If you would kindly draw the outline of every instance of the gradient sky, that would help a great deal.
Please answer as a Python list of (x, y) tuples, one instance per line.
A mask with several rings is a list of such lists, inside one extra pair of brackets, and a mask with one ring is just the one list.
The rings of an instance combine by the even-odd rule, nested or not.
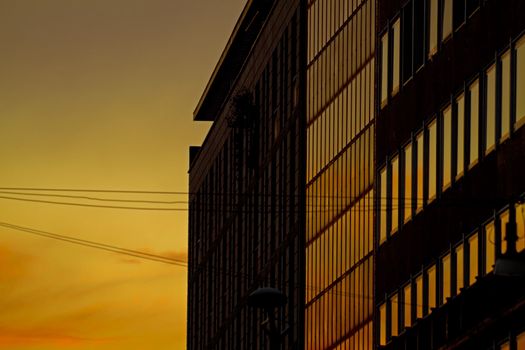
[[(192, 114), (246, 0), (0, 0), (0, 187), (131, 189), (155, 191), (187, 191), (188, 145), (201, 143), (210, 124), (192, 122)], [(184, 268), (136, 259), (47, 239), (0, 227), (0, 349), (20, 350), (25, 349), (185, 349), (186, 273)], [(187, 212), (121, 210), (62, 206), (0, 199), (0, 221), (173, 257), (187, 259)], [(187, 196), (148, 196), (140, 199), (187, 201)], [(140, 198), (133, 195), (118, 198)]]

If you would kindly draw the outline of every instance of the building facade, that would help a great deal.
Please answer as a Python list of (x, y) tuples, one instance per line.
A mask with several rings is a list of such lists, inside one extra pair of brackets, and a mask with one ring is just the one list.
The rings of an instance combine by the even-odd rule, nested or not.
[(377, 186), (376, 308), (377, 312), (376, 343), (386, 349), (525, 349), (525, 296), (524, 279), (499, 276), (494, 269), (496, 260), (506, 256), (508, 245), (506, 235), (515, 216), (519, 238), (516, 247), (523, 261), (525, 245), (525, 206), (523, 202), (525, 188), (525, 68), (525, 5), (522, 1), (432, 0), (388, 1), (379, 1), (378, 22), (378, 93), (376, 126)]
[[(188, 306), (188, 349), (269, 349), (264, 312), (247, 307), (248, 296), (259, 287), (276, 287), (289, 298), (285, 307), (275, 311), (282, 349), (417, 349), (478, 349), (525, 350), (525, 278), (495, 274), (495, 265), (504, 257), (525, 260), (525, 1), (514, 0), (249, 0), (193, 116), (195, 120), (214, 121), (202, 146), (191, 150), (190, 187)], [(518, 236), (515, 244), (507, 237), (514, 227)]]

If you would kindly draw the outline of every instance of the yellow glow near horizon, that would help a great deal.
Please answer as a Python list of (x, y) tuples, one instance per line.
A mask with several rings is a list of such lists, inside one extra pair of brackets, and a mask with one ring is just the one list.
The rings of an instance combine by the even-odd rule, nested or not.
[[(201, 143), (210, 124), (192, 122), (192, 113), (246, 0), (211, 1), (143, 0), (5, 0), (0, 3), (0, 133), (0, 187), (136, 189), (154, 191), (187, 191), (188, 145)], [(0, 349), (20, 350), (25, 349), (185, 349), (186, 291), (186, 271), (181, 267), (150, 262), (43, 238), (0, 226)], [(0, 221), (167, 256), (186, 258), (187, 236), (187, 212), (140, 211), (76, 207), (12, 201), (0, 198)], [(187, 201), (187, 196), (99, 195), (103, 197)]]

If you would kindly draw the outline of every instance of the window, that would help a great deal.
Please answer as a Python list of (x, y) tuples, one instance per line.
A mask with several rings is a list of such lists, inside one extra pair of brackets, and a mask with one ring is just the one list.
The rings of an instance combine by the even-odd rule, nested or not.
[(402, 53), (401, 57), (402, 63), (402, 70), (403, 82), (409, 80), (413, 73), (413, 68), (412, 43), (413, 39), (412, 20), (412, 3), (409, 2), (403, 9), (402, 16)]
[(442, 0), (442, 35), (441, 37), (443, 41), (447, 39), (451, 34), (452, 33), (453, 17), (453, 1), (451, 0)]
[(429, 20), (429, 41), (428, 56), (430, 57), (434, 55), (437, 51), (438, 27), (438, 0), (428, 0), (429, 2), (430, 17)]
[(516, 43), (516, 128), (522, 125), (525, 120), (525, 35)]
[(442, 139), (443, 150), (442, 161), (443, 165), (442, 170), (443, 168), (443, 190), (450, 186), (451, 182), (452, 169), (452, 118), (451, 107), (450, 105), (445, 108), (442, 114), (442, 120), (443, 130), (442, 134), (443, 140)]
[(407, 328), (411, 326), (412, 324), (412, 300), (411, 285), (410, 283), (403, 288), (404, 303), (403, 307), (404, 311), (404, 317), (403, 315), (404, 323), (404, 327)]
[(469, 102), (470, 108), (470, 154), (469, 161), (470, 167), (474, 166), (477, 163), (479, 154), (479, 83), (476, 79), (476, 81), (470, 85), (469, 89), (470, 103)]
[(380, 244), (386, 241), (387, 225), (387, 214), (388, 210), (387, 205), (387, 175), (386, 168), (383, 168), (380, 172), (380, 189), (379, 196), (380, 208), (379, 206), (380, 212), (380, 235), (379, 240)]
[(453, 26), (454, 30), (455, 30), (461, 26), (465, 21), (465, 0), (454, 0), (453, 3)]
[(511, 114), (510, 110), (511, 94), (510, 92), (511, 88), (511, 76), (510, 53), (508, 49), (501, 57), (501, 123), (501, 138), (503, 139), (509, 136), (511, 121)]
[(392, 183), (391, 192), (391, 229), (390, 233), (392, 234), (396, 232), (398, 228), (399, 208), (399, 202), (400, 204), (399, 195), (399, 157), (397, 156), (392, 159), (391, 166), (391, 185)]
[(467, 17), (469, 17), (479, 8), (479, 4), (480, 0), (466, 0), (466, 5)]
[(424, 276), (420, 275), (416, 278), (415, 288), (416, 286), (416, 318), (422, 318), (423, 316), (423, 277)]
[(398, 295), (396, 294), (391, 297), (390, 301), (391, 311), (391, 336), (398, 336), (399, 334), (399, 308)]
[(499, 217), (500, 221), (500, 225), (501, 243), (501, 253), (504, 254), (507, 252), (506, 230), (507, 223), (509, 222), (509, 210), (507, 209), (501, 213)]
[(456, 268), (456, 282), (455, 295), (459, 294), (461, 290), (464, 286), (464, 254), (463, 245), (461, 244), (455, 248)]
[(523, 332), (517, 336), (517, 341), (516, 339), (517, 346), (517, 350), (525, 350), (525, 332)]
[(484, 226), (484, 233), (485, 265), (485, 273), (489, 273), (494, 270), (495, 258), (495, 230), (494, 221), (492, 220)]
[(521, 252), (525, 250), (525, 203), (515, 205), (516, 215), (517, 231), (518, 239), (516, 243), (516, 248), (517, 252)]
[(394, 23), (392, 27), (392, 56), (393, 54), (392, 61), (392, 95), (396, 95), (399, 90), (400, 78), (400, 19), (397, 19)]
[(381, 37), (381, 107), (383, 107), (387, 104), (388, 98), (388, 77), (389, 73), (388, 68), (388, 31)]
[(457, 127), (457, 155), (456, 174), (456, 178), (461, 177), (464, 171), (464, 165), (465, 143), (465, 118), (464, 99), (464, 95), (462, 94), (456, 98)]
[(488, 68), (486, 73), (485, 96), (486, 105), (485, 118), (485, 139), (486, 153), (488, 153), (495, 148), (496, 134), (496, 118), (497, 114), (496, 91), (496, 67), (494, 63), (492, 66)]
[(445, 303), (451, 295), (451, 255), (450, 253), (446, 255), (441, 259), (441, 273), (440, 277), (441, 281), (440, 285), (441, 287), (441, 297), (442, 303)]
[(423, 66), (425, 58), (425, 17), (426, 19), (425, 10), (425, 0), (413, 0), (414, 6), (413, 17), (414, 25), (413, 36), (414, 40), (413, 45), (414, 59), (413, 67), (414, 65), (414, 71), (416, 71)]
[(474, 233), (468, 240), (469, 266), (469, 272), (468, 285), (473, 285), (476, 281), (477, 276), (478, 278), (479, 272), (479, 265), (478, 242), (478, 233)]
[(417, 186), (417, 192), (413, 195), (416, 199), (416, 208), (418, 212), (422, 209), (424, 201), (423, 195), (424, 177), (423, 178), (424, 170), (424, 150), (423, 133), (421, 132), (416, 136), (417, 154), (416, 180)]
[(409, 143), (404, 150), (404, 206), (403, 204), (404, 212), (404, 221), (405, 223), (410, 220), (412, 213), (412, 147)]
[(428, 294), (428, 307), (430, 311), (437, 306), (437, 287), (436, 282), (437, 284), (436, 277), (436, 267), (437, 266), (433, 265), (427, 271)]
[(429, 149), (428, 162), (428, 203), (434, 200), (436, 196), (437, 184), (436, 178), (437, 176), (437, 124), (435, 120), (428, 126), (428, 145)]
[(386, 345), (387, 337), (387, 331), (386, 333), (387, 327), (387, 318), (386, 307), (386, 303), (383, 303), (379, 308), (380, 329), (380, 337), (379, 341), (381, 346), (382, 346)]
[(499, 349), (502, 350), (510, 350), (510, 343), (508, 342), (505, 343), (499, 346)]

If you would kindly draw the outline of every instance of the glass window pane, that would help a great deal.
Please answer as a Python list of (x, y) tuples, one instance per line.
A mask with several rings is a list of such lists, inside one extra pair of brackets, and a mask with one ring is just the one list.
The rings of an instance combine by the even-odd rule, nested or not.
[(394, 23), (392, 27), (392, 37), (393, 43), (392, 56), (393, 54), (392, 61), (392, 71), (393, 75), (392, 80), (392, 95), (394, 95), (398, 92), (399, 88), (400, 76), (400, 19), (397, 19)]
[(508, 342), (505, 343), (499, 346), (499, 349), (502, 350), (510, 350), (510, 343)]
[(518, 252), (521, 252), (525, 250), (525, 204), (521, 203), (523, 204), (517, 204), (515, 207), (516, 212), (516, 216), (517, 230), (518, 240), (516, 244), (516, 248)]
[(445, 40), (452, 32), (452, 22), (453, 18), (452, 9), (453, 3), (452, 5), (453, 0), (443, 0), (442, 3), (443, 9), (442, 36), (442, 40)]
[(464, 164), (465, 142), (465, 118), (464, 99), (464, 95), (462, 94), (456, 99), (457, 117), (457, 155), (456, 174), (456, 178), (461, 177), (464, 171)]
[(469, 276), (468, 281), (470, 285), (474, 284), (478, 275), (479, 268), (478, 239), (478, 234), (476, 233), (468, 239), (469, 253)]
[(442, 116), (443, 128), (443, 189), (445, 189), (449, 186), (451, 182), (452, 154), (452, 123), (451, 106), (449, 106), (444, 109)]
[(411, 284), (409, 284), (405, 286), (403, 291), (404, 295), (404, 327), (410, 327), (412, 324), (412, 301)]
[(525, 36), (523, 36), (516, 45), (516, 127), (520, 126), (525, 120)]
[(486, 110), (485, 129), (486, 147), (487, 153), (495, 147), (496, 128), (496, 68), (494, 63), (486, 72), (486, 97)]
[(416, 278), (416, 285), (415, 283), (416, 291), (416, 318), (422, 318), (423, 316), (423, 277), (424, 276), (420, 275)]
[(441, 259), (441, 295), (442, 303), (446, 303), (447, 299), (451, 296), (451, 256), (452, 255), (448, 254)]
[(386, 168), (383, 168), (380, 172), (380, 190), (379, 194), (380, 210), (380, 232), (379, 243), (382, 243), (386, 240), (387, 226), (387, 175)]
[(464, 254), (463, 245), (461, 245), (456, 247), (455, 251), (456, 263), (456, 288), (455, 293), (456, 295), (460, 293), (461, 288), (465, 287), (464, 286)]
[(425, 0), (413, 0), (414, 8), (413, 22), (414, 24), (414, 31), (413, 29), (414, 37), (413, 47), (414, 53), (414, 72), (424, 64), (425, 56), (426, 56), (425, 49), (425, 41), (426, 43), (425, 35), (426, 31), (425, 30), (426, 17), (425, 12)]
[(379, 341), (381, 346), (387, 345), (386, 344), (386, 340), (387, 336), (386, 334), (387, 326), (386, 321), (387, 323), (386, 308), (386, 303), (384, 303), (379, 307), (379, 311), (380, 325), (379, 323), (380, 329), (380, 337)]
[(489, 273), (489, 272), (493, 271), (495, 262), (495, 230), (494, 221), (490, 221), (490, 222), (486, 224), (484, 229), (485, 237), (484, 236), (485, 242), (485, 273)]
[(436, 280), (436, 266), (434, 265), (427, 270), (428, 288), (428, 306), (430, 311), (437, 306)]
[(525, 350), (525, 332), (523, 332), (517, 336), (517, 341), (516, 339), (517, 346), (517, 350)]
[(470, 154), (469, 163), (471, 167), (477, 163), (479, 154), (479, 85), (478, 80), (471, 85), (469, 89), (470, 95)]
[(423, 133), (419, 133), (416, 137), (417, 151), (417, 166), (416, 173), (417, 193), (413, 194), (416, 200), (416, 206), (417, 212), (421, 210), (423, 206), (423, 196), (424, 176), (423, 178), (424, 170), (424, 150)]
[(412, 4), (408, 3), (402, 10), (403, 19), (402, 24), (402, 53), (401, 57), (402, 61), (402, 66), (403, 82), (406, 82), (412, 75), (412, 66), (413, 62), (412, 57), (413, 57), (412, 52), (413, 25), (412, 12)]
[(398, 336), (399, 334), (398, 322), (399, 318), (399, 307), (398, 296), (396, 293), (395, 295), (391, 297), (390, 301), (391, 309), (391, 336)]
[(506, 239), (506, 226), (509, 221), (509, 213), (508, 209), (506, 210), (500, 214), (500, 223), (501, 243), (501, 253), (504, 254), (507, 252), (507, 243), (505, 237)]
[(404, 206), (403, 204), (404, 210), (404, 223), (411, 219), (412, 211), (412, 147), (410, 143), (405, 147), (404, 154), (405, 169), (404, 174)]
[(399, 157), (397, 156), (392, 160), (391, 165), (392, 192), (391, 197), (391, 232), (392, 234), (396, 232), (398, 228), (399, 206), (400, 201), (399, 200)]
[(428, 54), (430, 58), (433, 55), (437, 52), (438, 26), (438, 0), (429, 0), (430, 4), (429, 32), (429, 50)]
[(436, 179), (437, 175), (437, 124), (435, 120), (428, 126), (428, 145), (429, 149), (428, 168), (429, 171), (428, 176), (428, 202), (431, 202), (436, 197), (437, 183)]
[(381, 37), (381, 107), (385, 106), (387, 102), (388, 96), (388, 38), (388, 32)]
[(501, 90), (501, 135), (502, 138), (509, 136), (510, 127), (511, 121), (510, 104), (511, 98), (510, 90), (511, 86), (510, 72), (511, 68), (510, 61), (510, 52), (508, 51), (502, 55), (501, 60), (501, 81), (502, 85)]

